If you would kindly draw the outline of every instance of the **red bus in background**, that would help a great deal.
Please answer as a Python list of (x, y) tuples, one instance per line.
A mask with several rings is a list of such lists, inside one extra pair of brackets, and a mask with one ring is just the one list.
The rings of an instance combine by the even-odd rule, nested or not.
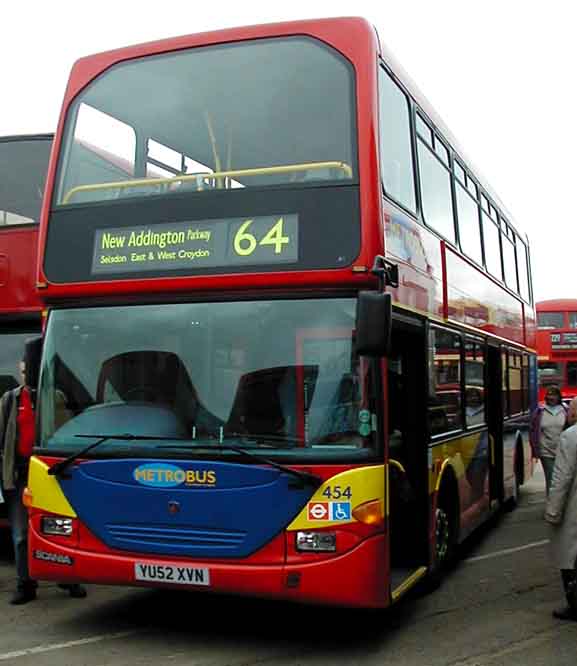
[[(0, 395), (20, 383), (19, 364), (24, 348), (25, 339), (39, 332), (41, 328), (41, 303), (35, 288), (38, 241), (38, 225), (46, 174), (53, 136), (49, 134), (0, 137)], [(0, 522), (5, 523), (3, 503), (0, 497)]]
[(577, 299), (554, 299), (536, 303), (537, 321), (537, 340), (539, 391), (539, 401), (543, 401), (547, 386), (553, 384), (559, 386), (564, 400), (569, 400), (577, 395)]
[[(397, 600), (426, 575), (439, 576), (461, 541), (503, 505), (513, 503), (532, 466), (527, 437), (529, 411), (536, 401), (535, 326), (528, 243), (499, 199), (475, 171), (453, 137), (363, 19), (348, 18), (255, 26), (176, 38), (82, 58), (72, 69), (52, 155), (42, 216), (38, 288), (48, 308), (38, 394), (38, 434), (25, 498), (30, 510), (30, 568), (35, 579), (191, 589), (352, 606), (385, 607)], [(384, 304), (383, 287), (392, 299), (391, 349), (358, 343), (370, 302)], [(386, 331), (386, 311), (373, 331)]]

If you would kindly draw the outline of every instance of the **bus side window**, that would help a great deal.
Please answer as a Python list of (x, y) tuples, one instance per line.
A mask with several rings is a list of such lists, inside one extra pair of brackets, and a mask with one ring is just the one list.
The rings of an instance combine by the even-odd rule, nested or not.
[(381, 177), (386, 193), (414, 213), (416, 209), (414, 174), (411, 146), (410, 111), (408, 99), (382, 67), (379, 72), (380, 159), (381, 163)]
[(431, 328), (429, 335), (429, 429), (431, 436), (462, 429), (461, 374), (461, 336), (448, 330)]

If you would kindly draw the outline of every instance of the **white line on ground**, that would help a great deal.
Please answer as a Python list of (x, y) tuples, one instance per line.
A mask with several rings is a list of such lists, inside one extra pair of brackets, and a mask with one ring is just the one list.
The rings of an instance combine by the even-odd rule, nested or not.
[(137, 629), (128, 631), (104, 634), (66, 642), (39, 646), (6, 653), (0, 653), (0, 661), (6, 661), (20, 657), (38, 654), (53, 651), (100, 642), (102, 641), (111, 640), (128, 637), (143, 632), (143, 629)]
[(549, 543), (549, 538), (544, 540), (538, 541), (514, 548), (510, 548), (479, 556), (470, 558), (463, 561), (466, 563), (470, 563), (504, 556), (525, 550), (543, 546)]

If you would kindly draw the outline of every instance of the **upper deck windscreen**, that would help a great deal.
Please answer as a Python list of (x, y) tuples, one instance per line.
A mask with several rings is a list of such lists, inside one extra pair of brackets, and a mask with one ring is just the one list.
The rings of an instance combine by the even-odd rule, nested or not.
[(46, 174), (52, 141), (50, 136), (44, 137), (33, 137), (0, 139), (0, 226), (38, 223)]
[[(353, 173), (352, 75), (347, 62), (325, 46), (307, 39), (292, 38), (195, 49), (132, 61), (115, 67), (103, 74), (79, 96), (69, 115), (66, 143), (56, 203), (65, 204), (174, 193), (182, 189), (227, 189), (328, 180), (351, 180)], [(119, 181), (173, 177), (186, 174), (193, 178), (160, 183), (119, 185)], [(250, 171), (211, 179), (210, 173)]]
[[(321, 42), (309, 38), (290, 37), (197, 48), (127, 61), (105, 71), (80, 93), (68, 111), (53, 203), (45, 269), (50, 279), (57, 282), (175, 274), (238, 272), (257, 265), (260, 270), (272, 270), (280, 264), (297, 268), (337, 267), (351, 263), (358, 253), (359, 239), (356, 186), (355, 95), (353, 67), (345, 58)], [(79, 249), (75, 259), (62, 266), (61, 249), (72, 234)]]

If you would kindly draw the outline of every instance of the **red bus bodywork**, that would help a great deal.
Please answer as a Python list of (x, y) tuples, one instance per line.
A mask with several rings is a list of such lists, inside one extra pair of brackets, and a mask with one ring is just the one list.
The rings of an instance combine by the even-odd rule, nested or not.
[[(399, 266), (399, 285), (391, 290), (395, 303), (401, 308), (441, 322), (449, 322), (486, 333), (521, 350), (535, 346), (534, 308), (398, 207), (391, 204), (383, 197), (379, 179), (379, 136), (378, 63), (380, 58), (394, 69), (394, 58), (380, 46), (375, 30), (363, 19), (329, 19), (248, 27), (194, 35), (116, 50), (81, 59), (73, 68), (67, 88), (48, 173), (47, 192), (42, 213), (38, 282), (41, 298), (47, 306), (107, 303), (140, 303), (147, 299), (165, 299), (217, 294), (273, 294), (287, 292), (305, 294), (312, 289), (335, 293), (376, 288), (376, 280), (370, 271), (376, 255), (385, 255)], [(356, 79), (356, 135), (358, 139), (358, 174), (360, 197), (360, 254), (346, 267), (327, 270), (252, 272), (176, 277), (131, 278), (68, 283), (51, 283), (45, 272), (45, 252), (50, 226), (52, 194), (55, 188), (58, 158), (64, 135), (67, 110), (78, 94), (109, 67), (129, 60), (203, 46), (294, 35), (310, 37), (329, 45), (352, 63)], [(345, 552), (330, 558), (296, 554), (285, 532), (248, 560), (212, 561), (210, 565), (216, 590), (348, 605), (375, 607), (387, 606), (393, 597), (388, 579), (389, 566), (385, 528), (382, 523), (373, 528), (352, 527), (344, 538), (349, 545)], [(80, 521), (75, 519), (73, 539), (41, 535), (40, 520), (48, 512), (31, 505), (31, 549), (41, 551), (44, 558), (31, 560), (35, 577), (60, 581), (67, 568), (43, 555), (58, 552), (76, 567), (73, 579), (114, 584), (131, 584), (135, 553), (122, 553), (109, 549)], [(431, 487), (433, 513), (441, 477), (447, 466), (440, 460), (431, 460)], [(417, 90), (407, 83), (406, 88), (442, 129), (449, 141), (452, 137)], [(313, 470), (325, 481), (340, 470), (320, 465)], [(462, 534), (470, 532), (480, 517), (462, 518)], [(38, 448), (39, 464), (51, 464), (54, 459)], [(504, 499), (513, 493), (510, 476)], [(434, 528), (429, 526), (430, 543), (434, 543)]]
[[(577, 299), (554, 299), (535, 303), (538, 321), (537, 336), (537, 347), (539, 370), (539, 401), (543, 401), (547, 385), (554, 384), (558, 385), (565, 401), (577, 396)], [(552, 315), (545, 320), (544, 315)]]
[[(0, 343), (5, 351), (0, 356), (2, 366), (0, 394), (18, 381), (17, 367), (20, 356), (10, 357), (17, 339), (40, 332), (42, 304), (35, 287), (39, 229), (38, 220), (49, 153), (53, 134), (0, 137)], [(10, 335), (12, 344), (7, 343)], [(0, 524), (6, 520), (0, 517)], [(0, 515), (3, 515), (1, 503)], [(18, 353), (22, 354), (23, 346)]]

